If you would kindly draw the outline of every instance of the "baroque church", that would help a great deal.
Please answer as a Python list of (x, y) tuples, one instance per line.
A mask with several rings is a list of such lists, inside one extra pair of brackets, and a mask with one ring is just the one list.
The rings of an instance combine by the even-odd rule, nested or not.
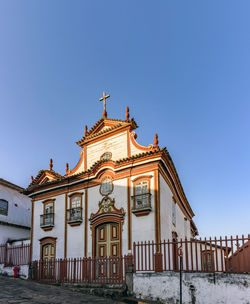
[(66, 174), (62, 175), (54, 171), (52, 158), (48, 170), (40, 170), (36, 177), (31, 179), (31, 183), (25, 192), (32, 200), (31, 237), (31, 250), (32, 260), (56, 258), (100, 257), (114, 257), (132, 253), (132, 246), (133, 242), (152, 240), (156, 242), (165, 239), (193, 237), (199, 233), (192, 219), (194, 214), (186, 197), (173, 162), (167, 149), (159, 146), (157, 133), (155, 135), (154, 142), (146, 147), (138, 144), (135, 130), (137, 126), (134, 118), (130, 118), (129, 110), (127, 106), (124, 120), (107, 118), (106, 99), (111, 96), (104, 94), (100, 100), (104, 103), (103, 117), (89, 130), (85, 127), (84, 136), (76, 143), (81, 148), (79, 161), (72, 170), (66, 163)]

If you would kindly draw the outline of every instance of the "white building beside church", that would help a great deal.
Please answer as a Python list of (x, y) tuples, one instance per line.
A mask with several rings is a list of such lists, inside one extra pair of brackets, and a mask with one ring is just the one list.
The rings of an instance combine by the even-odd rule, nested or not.
[(23, 239), (29, 239), (30, 235), (30, 229), (31, 207), (31, 202), (30, 198), (22, 193), (24, 189), (4, 179), (0, 178), (0, 244), (5, 244), (7, 241), (11, 241)]
[(137, 143), (135, 130), (137, 125), (134, 119), (129, 119), (129, 109), (126, 110), (125, 120), (107, 118), (105, 107), (103, 117), (88, 131), (86, 126), (84, 136), (76, 143), (81, 147), (79, 163), (71, 170), (66, 163), (66, 175), (60, 175), (53, 170), (53, 164), (51, 159), (49, 170), (41, 170), (25, 191), (32, 199), (31, 242), (33, 260), (45, 259), (53, 257), (60, 258), (92, 257), (118, 256), (131, 253), (133, 242), (151, 240), (171, 239), (177, 236), (181, 238), (195, 236), (197, 230), (192, 220), (194, 214), (186, 197), (173, 162), (166, 148), (160, 148), (158, 144), (158, 136), (155, 135), (154, 144), (146, 147)]

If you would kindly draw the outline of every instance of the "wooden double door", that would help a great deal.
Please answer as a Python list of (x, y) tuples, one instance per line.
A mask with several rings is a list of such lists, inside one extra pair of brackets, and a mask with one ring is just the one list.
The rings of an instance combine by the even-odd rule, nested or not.
[(115, 257), (119, 257), (121, 254), (121, 244), (120, 229), (120, 225), (117, 223), (112, 222), (110, 223), (106, 223), (101, 225), (96, 228), (96, 257), (98, 258)]
[(41, 278), (46, 280), (47, 279), (53, 279), (55, 275), (55, 245), (51, 243), (47, 243), (49, 244), (45, 244), (42, 248), (42, 262), (41, 267), (42, 265), (41, 276), (42, 276)]

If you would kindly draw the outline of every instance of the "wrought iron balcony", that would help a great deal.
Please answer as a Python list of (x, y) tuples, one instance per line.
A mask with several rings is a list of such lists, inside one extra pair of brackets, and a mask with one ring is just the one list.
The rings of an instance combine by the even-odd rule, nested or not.
[(77, 208), (72, 208), (67, 210), (67, 222), (70, 224), (78, 223), (79, 225), (82, 221), (82, 208), (80, 207), (75, 207)]
[(145, 194), (141, 194), (132, 196), (133, 203), (132, 212), (136, 215), (140, 216), (141, 215), (146, 215), (152, 210), (151, 203), (151, 193), (143, 193)]
[(44, 228), (49, 227), (53, 227), (54, 225), (54, 213), (50, 213), (46, 214), (40, 215), (40, 227)]

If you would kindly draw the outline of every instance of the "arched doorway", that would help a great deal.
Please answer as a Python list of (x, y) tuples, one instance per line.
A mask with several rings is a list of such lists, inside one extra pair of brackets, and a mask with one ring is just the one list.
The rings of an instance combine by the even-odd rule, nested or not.
[(118, 257), (122, 255), (122, 227), (124, 219), (125, 214), (123, 208), (118, 209), (114, 206), (115, 202), (108, 197), (104, 197), (102, 201), (99, 204), (99, 210), (95, 214), (91, 214), (90, 221), (92, 233), (92, 256), (101, 258), (108, 257)]
[(51, 243), (48, 243), (42, 246), (42, 259), (43, 261), (47, 261), (55, 258), (55, 245)]
[(114, 257), (120, 256), (121, 252), (121, 240), (120, 229), (120, 225), (119, 223), (111, 222), (106, 222), (96, 227), (96, 232), (95, 230), (96, 238), (96, 246), (95, 250), (96, 256), (97, 258)]

